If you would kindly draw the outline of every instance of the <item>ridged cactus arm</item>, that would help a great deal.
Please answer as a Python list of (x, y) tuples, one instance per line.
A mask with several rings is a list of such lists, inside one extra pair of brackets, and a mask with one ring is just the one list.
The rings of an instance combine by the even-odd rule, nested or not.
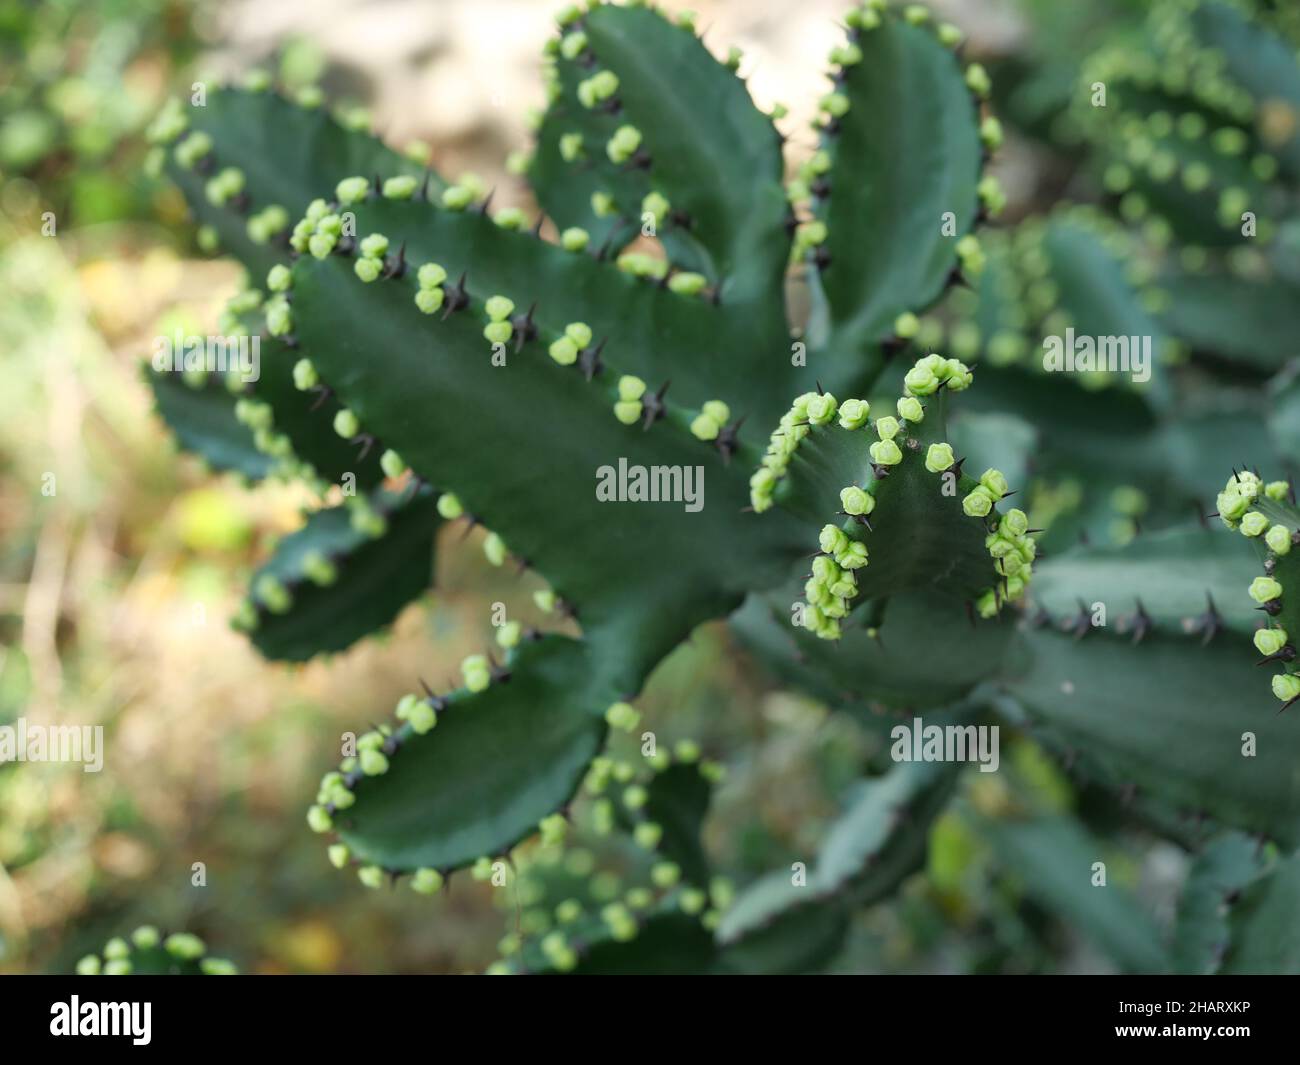
[(980, 176), (986, 148), (981, 138), (980, 98), (987, 92), (987, 75), (976, 65), (965, 71), (954, 50), (960, 36), (952, 27), (932, 25), (928, 10), (916, 4), (901, 12), (887, 12), (883, 3), (869, 3), (851, 13), (848, 40), (831, 55), (836, 68), (833, 89), (822, 101), (821, 147), (803, 167), (790, 196), (798, 202), (812, 198), (813, 219), (800, 229), (795, 250), (816, 268), (827, 320), (810, 329), (810, 347), (827, 346), (851, 368), (861, 369), (860, 355), (878, 356), (883, 344), (912, 335), (914, 316), (942, 294), (957, 271), (977, 274), (982, 261), (978, 242), (971, 233), (981, 215)]
[(159, 162), (184, 193), (194, 215), (223, 250), (239, 259), (257, 281), (276, 263), (287, 260), (291, 230), (318, 191), (357, 173), (382, 180), (404, 175), (415, 177), (437, 195), (443, 183), (420, 163), (391, 150), (367, 133), (345, 127), (311, 96), (307, 104), (288, 100), (268, 89), (213, 88), (200, 107), (173, 97), (150, 131), (162, 155)]
[[(619, 336), (597, 337), (585, 323), (572, 323), (559, 335), (542, 329), (528, 316), (529, 293), (487, 293), (410, 259), (401, 273), (365, 283), (355, 275), (353, 259), (333, 254), (322, 262), (307, 256), (294, 265), (293, 330), (321, 377), (355, 417), (350, 431), (370, 433), (432, 484), (454, 491), (467, 510), (501, 535), (514, 557), (537, 570), (575, 611), (588, 636), (615, 649), (605, 664), (617, 671), (626, 692), (636, 692), (646, 672), (700, 621), (731, 611), (751, 584), (779, 580), (788, 564), (796, 522), (778, 515), (772, 526), (742, 512), (747, 503), (743, 451), (727, 462), (737, 445), (725, 402), (687, 411), (658, 396), (655, 382), (595, 371), (619, 358)], [(540, 439), (546, 442), (544, 474), (534, 472), (526, 457), (537, 454)], [(643, 496), (622, 484), (639, 475)], [(657, 559), (653, 579), (646, 579), (645, 558)], [(636, 588), (637, 610), (628, 608), (628, 588)], [(592, 552), (600, 553), (604, 566), (591, 567)], [(661, 492), (678, 498), (649, 505)], [(653, 471), (666, 471), (669, 478), (662, 486)], [(645, 484), (655, 476), (652, 497)]]
[[(560, 132), (557, 146), (572, 158), (563, 162), (579, 174), (594, 171), (610, 175), (607, 194), (618, 212), (640, 229), (647, 213), (671, 252), (684, 244), (698, 249), (700, 263), (686, 263), (689, 272), (700, 270), (723, 303), (780, 305), (789, 233), (785, 225), (788, 212), (783, 193), (781, 138), (769, 118), (757, 110), (737, 72), (710, 55), (686, 17), (673, 22), (646, 4), (603, 4), (562, 15), (562, 35), (554, 58), (560, 95), (551, 108)], [(547, 158), (537, 189), (544, 205), (555, 182), (552, 159)]]
[(327, 774), (309, 818), (315, 831), (336, 831), (340, 841), (330, 855), (337, 865), (355, 864), (363, 884), (380, 887), (386, 874), (416, 874), (411, 885), (420, 892), (452, 871), (506, 853), (570, 801), (605, 739), (604, 711), (616, 700), (588, 646), (569, 637), (551, 635), (526, 640), (499, 662), (479, 654), (465, 660), (461, 685), (451, 692), (414, 694), (398, 703), (397, 719), (357, 738), (355, 752), (344, 759), (338, 772)]
[[(1300, 753), (1300, 735), (1271, 707), (1260, 673), (1243, 641), (1258, 623), (1240, 569), (1241, 548), (1228, 533), (1193, 530), (1143, 535), (1119, 556), (1145, 542), (1146, 565), (1114, 569), (1114, 552), (1083, 548), (1043, 560), (1035, 580), (1035, 593), (1045, 588), (1055, 607), (1031, 613), (1035, 623), (1020, 634), (1021, 652), (1009, 655), (1007, 687), (1041, 727), (1041, 740), (1066, 757), (1088, 762), (1088, 773), (1104, 788), (1168, 812), (1204, 817), (1293, 846), (1300, 837), (1300, 788), (1291, 769)], [(1236, 594), (1207, 598), (1206, 591), (1225, 584), (1211, 573), (1224, 564), (1235, 574)], [(1058, 568), (1068, 573), (1069, 596), (1054, 575)]]
[(1238, 833), (1225, 833), (1207, 843), (1193, 859), (1181, 892), (1170, 950), (1175, 971), (1195, 975), (1208, 975), (1218, 972), (1230, 945), (1230, 919), (1241, 892), (1263, 875), (1268, 863), (1265, 847), (1257, 840)]
[(381, 489), (309, 515), (303, 527), (280, 542), (271, 558), (255, 573), (250, 583), (250, 595), (233, 619), (236, 627), (248, 632), (255, 647), (270, 660), (304, 661), (318, 654), (343, 650), (360, 638), (392, 623), (401, 609), (427, 591), (433, 580), (434, 541), (441, 521), (437, 508), (438, 493), (426, 486), (411, 484), (395, 492)]
[(930, 825), (949, 802), (959, 771), (952, 763), (914, 762), (898, 765), (885, 776), (862, 782), (850, 797), (806, 871), (806, 884), (796, 885), (789, 870), (776, 870), (743, 889), (723, 916), (718, 931), (722, 968), (735, 972), (800, 972), (814, 970), (829, 961), (842, 945), (850, 913), (888, 897), (904, 879), (924, 864)]
[(173, 933), (166, 936), (151, 924), (138, 927), (129, 937), (114, 937), (107, 942), (100, 954), (91, 954), (80, 959), (76, 966), (77, 975), (233, 975), (239, 972), (232, 962), (226, 959), (208, 956), (206, 944), (193, 933)]
[[(355, 216), (359, 237), (380, 234), (388, 239), (387, 262), (396, 264), (399, 254), (414, 272), (422, 265), (437, 264), (454, 287), (464, 280), (474, 292), (507, 294), (515, 301), (517, 315), (530, 315), (531, 324), (557, 338), (575, 321), (591, 328), (595, 343), (607, 342), (601, 358), (615, 371), (640, 376), (656, 390), (671, 382), (670, 399), (697, 408), (712, 399), (724, 399), (733, 409), (736, 423), (746, 414), (754, 431), (766, 417), (776, 418), (792, 384), (780, 301), (773, 303), (765, 315), (714, 306), (700, 294), (681, 293), (598, 259), (585, 240), (567, 245), (547, 242), (505, 210), (489, 215), (485, 199), (431, 203), (383, 196), (372, 188), (347, 206)], [(742, 373), (742, 360), (762, 360), (774, 373)], [(519, 342), (516, 336), (508, 347), (513, 351)]]
[(159, 373), (145, 368), (144, 377), (152, 393), (155, 411), (175, 435), (179, 446), (196, 455), (216, 470), (236, 472), (254, 481), (260, 480), (270, 474), (277, 460), (256, 446), (253, 431), (235, 415), (236, 396), (223, 377), (205, 372), (192, 374)]

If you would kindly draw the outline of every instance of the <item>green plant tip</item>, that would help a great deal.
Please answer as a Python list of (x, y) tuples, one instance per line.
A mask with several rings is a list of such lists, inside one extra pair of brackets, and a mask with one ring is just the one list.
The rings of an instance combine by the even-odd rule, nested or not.
[(548, 348), (548, 353), (555, 362), (562, 366), (570, 366), (576, 362), (579, 354), (579, 346), (567, 336), (563, 336), (552, 342)]
[(307, 810), (307, 822), (312, 831), (319, 834), (327, 833), (333, 829), (332, 818), (324, 806), (314, 805)]
[(690, 425), (690, 433), (701, 441), (708, 442), (715, 440), (719, 435), (721, 428), (715, 419), (702, 412), (694, 418)]
[(360, 257), (354, 261), (354, 275), (364, 283), (371, 283), (378, 279), (383, 269), (383, 264), (380, 259)]
[(372, 889), (378, 889), (383, 886), (384, 876), (382, 868), (376, 865), (366, 865), (359, 868), (357, 873), (359, 881), (366, 887)]
[(504, 541), (498, 533), (490, 532), (484, 540), (484, 551), (486, 559), (494, 566), (502, 566), (508, 558), (508, 552)]
[(388, 449), (381, 455), (380, 465), (386, 477), (393, 479), (401, 477), (406, 472), (407, 467), (404, 461), (396, 451)]
[(815, 395), (808, 400), (805, 408), (807, 421), (812, 425), (821, 426), (828, 425), (837, 413), (838, 405), (836, 398), (830, 392), (819, 395)]
[(492, 321), (484, 328), (483, 335), (491, 344), (507, 344), (513, 335), (513, 327), (509, 321)]
[(406, 175), (402, 175), (389, 178), (383, 182), (382, 189), (383, 196), (388, 199), (403, 200), (410, 199), (418, 188), (419, 183), (416, 177)]
[(568, 833), (568, 823), (563, 815), (557, 813), (549, 815), (541, 820), (538, 827), (543, 844), (557, 846), (563, 843)]
[(106, 959), (120, 959), (128, 957), (130, 953), (130, 947), (126, 940), (120, 937), (114, 937), (106, 943), (103, 950), (103, 954)]
[(641, 419), (643, 412), (643, 405), (639, 400), (635, 401), (620, 400), (615, 403), (613, 407), (616, 419), (623, 425), (630, 426), (637, 424)]
[(436, 507), (440, 516), (449, 521), (455, 520), (462, 516), (464, 512), (462, 504), (454, 494), (444, 492), (437, 500)]
[(651, 850), (657, 847), (662, 838), (663, 832), (662, 828), (659, 824), (652, 822), (641, 822), (634, 830), (634, 838), (637, 845), (647, 850)]
[(590, 235), (587, 230), (579, 227), (571, 227), (564, 230), (561, 235), (561, 245), (565, 250), (576, 253), (584, 251), (588, 247), (590, 240)]
[(347, 845), (339, 843), (330, 845), (327, 851), (328, 858), (332, 866), (337, 869), (342, 869), (347, 866), (351, 858), (351, 852)]
[(145, 925), (138, 928), (132, 933), (131, 938), (136, 947), (147, 950), (156, 947), (162, 939), (156, 926)]
[(1277, 698), (1284, 702), (1288, 702), (1300, 696), (1300, 676), (1287, 673), (1275, 674), (1272, 679), (1272, 691)]
[(1269, 549), (1279, 556), (1288, 554), (1291, 549), (1292, 543), (1290, 530), (1282, 525), (1273, 525), (1266, 533), (1264, 539)]
[(901, 426), (898, 420), (891, 416), (886, 416), (877, 420), (875, 427), (878, 437), (882, 440), (893, 440), (899, 433)]
[(92, 954), (82, 957), (76, 964), (75, 971), (77, 975), (101, 975), (102, 967), (101, 959), (97, 956)]
[(962, 503), (963, 512), (967, 515), (973, 517), (984, 517), (992, 510), (992, 502), (987, 494), (979, 491), (974, 491), (963, 498)]
[(433, 289), (442, 285), (447, 278), (447, 271), (439, 263), (431, 263), (422, 264), (417, 272), (417, 281), (420, 289)]
[(462, 185), (452, 185), (445, 189), (442, 195), (441, 200), (443, 207), (455, 211), (463, 211), (474, 202), (474, 192), (469, 188)]
[(199, 967), (202, 974), (215, 976), (228, 975), (238, 975), (238, 968), (230, 959), (208, 957), (199, 960)]
[(412, 891), (424, 895), (434, 895), (444, 887), (444, 876), (433, 868), (422, 867), (415, 870), (411, 882)]
[(495, 295), (486, 300), (485, 307), (489, 319), (496, 323), (507, 320), (516, 308), (514, 302), (505, 296)]
[(477, 693), (485, 690), (491, 685), (491, 670), (486, 656), (480, 655), (471, 655), (464, 659), (461, 666), (462, 675), (466, 688), (471, 692)]
[(103, 967), (102, 974), (107, 976), (130, 975), (133, 971), (132, 963), (127, 959), (114, 959), (106, 962)]

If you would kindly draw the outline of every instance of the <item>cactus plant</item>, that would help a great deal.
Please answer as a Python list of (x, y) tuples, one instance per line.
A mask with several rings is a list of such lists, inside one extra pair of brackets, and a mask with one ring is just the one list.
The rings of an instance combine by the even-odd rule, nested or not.
[[(808, 971), (835, 957), (855, 911), (887, 897), (923, 863), (935, 820), (952, 808), (1054, 907), (1095, 928), (1119, 966), (1148, 969), (1262, 964), (1264, 932), (1296, 879), (1282, 867), (1300, 840), (1299, 734), (1293, 716), (1274, 714), (1247, 641), (1278, 667), (1272, 689), (1288, 707), (1300, 694), (1293, 663), (1290, 547), (1300, 528), (1289, 487), (1239, 468), (1285, 462), (1265, 419), (1188, 399), (1201, 374), (1151, 295), (1146, 245), (1092, 208), (1071, 208), (983, 240), (975, 234), (1004, 200), (984, 165), (1001, 140), (984, 67), (960, 58), (961, 34), (919, 6), (850, 8), (816, 126), (818, 145), (785, 183), (782, 133), (752, 103), (734, 63), (714, 59), (688, 19), (671, 19), (643, 2), (566, 8), (547, 50), (548, 106), (521, 170), (558, 235), (517, 208), (493, 209), (493, 192), (472, 176), (450, 181), (324, 110), (317, 93), (289, 101), (259, 76), (158, 116), (155, 160), (185, 192), (204, 235), (249, 270), (224, 325), (262, 342), (259, 380), (151, 374), (159, 412), (211, 465), (252, 477), (292, 476), (326, 501), (258, 572), (234, 621), (268, 658), (295, 661), (340, 649), (386, 624), (429, 583), (433, 541), (441, 524), (483, 525), (488, 560), (532, 571), (549, 585), (536, 598), (558, 631), (502, 627), (495, 645), (465, 659), (455, 691), (413, 690), (325, 776), (306, 820), (330, 840), (329, 859), (373, 889), (398, 880), (431, 895), (457, 870), (527, 883), (531, 917), (493, 971)], [(923, 709), (947, 725), (1020, 729), (1140, 820), (1188, 847), (1221, 846), (1232, 882), (1268, 884), (1241, 921), (1211, 913), (1171, 950), (1123, 894), (1094, 904), (1086, 890), (1087, 831), (1070, 822), (998, 816), (968, 805), (952, 763), (873, 765), (800, 884), (782, 870), (737, 893), (714, 869), (699, 837), (718, 770), (690, 747), (647, 759), (619, 755), (620, 733), (638, 731), (637, 699), (655, 666), (702, 622), (720, 618), (784, 682), (841, 706), (877, 732)], [(1084, 334), (1152, 337), (1157, 357), (1147, 381), (1041, 373), (1036, 348), (1073, 326)], [(1187, 912), (1201, 912), (1221, 855), (1207, 849), (1188, 886)], [(811, 306), (792, 333), (785, 295), (791, 271)], [(1097, 143), (1127, 137), (1128, 112), (1106, 111)], [(1260, 857), (1238, 860), (1235, 829), (1272, 841)], [(1256, 577), (1240, 533), (1262, 545), (1264, 574)], [(1224, 530), (1202, 527), (1215, 491)], [(1117, 529), (1113, 544), (1074, 541)]]

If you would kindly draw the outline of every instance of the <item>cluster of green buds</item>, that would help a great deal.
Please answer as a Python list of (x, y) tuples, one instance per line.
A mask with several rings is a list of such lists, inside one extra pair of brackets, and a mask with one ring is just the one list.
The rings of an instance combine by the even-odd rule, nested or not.
[(503, 295), (493, 295), (486, 300), (485, 307), (488, 320), (483, 332), (484, 337), (493, 345), (508, 343), (514, 335), (514, 326), (510, 320), (515, 308), (514, 301)]
[(192, 170), (205, 158), (211, 153), (214, 144), (210, 135), (201, 131), (194, 131), (176, 144), (173, 153), (178, 164), (187, 170)]
[[(804, 584), (805, 602), (802, 617), (802, 626), (824, 640), (838, 640), (842, 635), (840, 620), (848, 615), (852, 599), (857, 595), (858, 587), (854, 571), (868, 565), (868, 552), (865, 544), (851, 537), (839, 526), (827, 523), (821, 531), (819, 539), (820, 554), (813, 559), (812, 572)], [(851, 485), (840, 492), (847, 513), (868, 514), (874, 507), (874, 497), (864, 489)]]
[(217, 207), (224, 206), (239, 197), (244, 191), (246, 180), (244, 172), (236, 167), (226, 167), (208, 179), (205, 185), (205, 196), (209, 203)]
[(314, 258), (322, 260), (328, 257), (338, 243), (343, 231), (343, 217), (332, 210), (328, 202), (319, 198), (309, 204), (303, 217), (294, 227), (290, 236), (290, 246), (300, 254), (309, 252)]
[[(997, 614), (1003, 602), (1013, 602), (1022, 598), (1032, 575), (1032, 566), (1037, 553), (1037, 544), (1029, 537), (1028, 518), (1022, 510), (1012, 508), (998, 520), (997, 527), (986, 536), (985, 544), (1001, 577), (999, 586), (985, 590), (976, 600), (976, 609), (981, 617), (988, 618)], [(985, 487), (985, 477), (993, 482), (1005, 480), (997, 470), (989, 470), (981, 480), (981, 488)]]
[(693, 436), (702, 441), (707, 442), (716, 441), (730, 421), (731, 413), (727, 404), (720, 400), (712, 400), (704, 403), (700, 413), (691, 421), (690, 430)]
[(84, 956), (77, 962), (75, 970), (78, 975), (131, 975), (139, 972), (156, 973), (171, 971), (195, 971), (203, 975), (232, 975), (239, 972), (234, 963), (226, 959), (207, 957), (207, 948), (202, 939), (190, 933), (175, 933), (164, 937), (155, 926), (145, 925), (136, 929), (129, 938), (115, 937), (106, 943), (101, 955), (92, 954)]
[(424, 263), (417, 272), (417, 291), (413, 301), (423, 314), (433, 314), (443, 307), (446, 295), (443, 286), (447, 278), (447, 272), (439, 263)]
[(932, 395), (942, 386), (953, 392), (965, 390), (973, 382), (973, 375), (969, 368), (958, 359), (932, 354), (920, 359), (906, 375), (904, 379), (905, 397), (922, 397)]
[(361, 240), (358, 246), (358, 255), (354, 262), (354, 273), (364, 283), (374, 282), (382, 275), (385, 265), (384, 258), (389, 248), (389, 240), (384, 234), (375, 233), (367, 236)]
[[(780, 480), (786, 476), (790, 462), (803, 439), (808, 435), (813, 425), (827, 425), (834, 415), (838, 406), (833, 395), (807, 392), (797, 398), (790, 409), (781, 418), (777, 428), (771, 435), (766, 451), (759, 468), (749, 480), (751, 504), (756, 512), (762, 513), (773, 505), (773, 494)], [(864, 401), (850, 400), (845, 403), (846, 409), (853, 403), (851, 420), (862, 417), (853, 428), (865, 422), (869, 407)]]
[(593, 338), (592, 329), (584, 322), (574, 322), (566, 325), (564, 333), (549, 345), (548, 352), (551, 358), (560, 366), (571, 366), (577, 362), (581, 353), (591, 345)]
[(631, 375), (624, 375), (617, 381), (618, 398), (614, 405), (614, 413), (619, 422), (629, 426), (634, 425), (642, 418), (643, 412), (642, 398), (646, 391), (646, 384), (641, 378)]
[(670, 265), (666, 259), (643, 252), (627, 251), (619, 255), (616, 264), (619, 269), (636, 277), (660, 282), (667, 277)]
[(482, 178), (478, 174), (469, 173), (461, 175), (456, 184), (450, 186), (443, 191), (441, 202), (443, 207), (455, 211), (463, 211), (487, 195), (487, 188)]

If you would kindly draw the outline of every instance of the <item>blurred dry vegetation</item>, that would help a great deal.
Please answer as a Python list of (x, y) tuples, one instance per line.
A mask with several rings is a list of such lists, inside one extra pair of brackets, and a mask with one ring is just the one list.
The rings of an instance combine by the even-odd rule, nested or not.
[[(399, 146), (417, 138), (433, 145), (435, 167), (452, 176), (470, 168), (501, 188), (502, 202), (527, 202), (502, 168), (506, 153), (527, 143), (526, 110), (541, 104), (540, 54), (556, 5), (550, 0), (121, 0), (0, 1), (0, 520), (0, 722), (102, 724), (108, 751), (101, 774), (74, 765), (12, 764), (0, 767), (0, 972), (67, 970), (77, 956), (144, 920), (198, 932), (249, 972), (466, 971), (484, 966), (504, 925), (488, 886), (457, 877), (447, 898), (431, 902), (409, 893), (370, 893), (332, 868), (302, 819), (321, 770), (337, 760), (340, 733), (364, 728), (421, 677), (445, 685), (462, 655), (483, 647), (491, 602), (527, 603), (527, 586), (486, 565), (477, 539), (439, 544), (436, 589), (400, 617), (390, 634), (297, 670), (265, 663), (225, 625), (245, 579), (276, 537), (296, 528), (304, 498), (282, 483), (250, 488), (180, 455), (154, 414), (138, 370), (154, 336), (178, 326), (211, 333), (222, 302), (239, 287), (238, 267), (197, 255), (176, 194), (141, 177), (139, 130), (168, 91), (270, 65), (288, 82), (320, 82), (331, 97), (369, 106), (377, 129)], [(693, 735), (732, 769), (709, 828), (712, 847), (743, 878), (812, 848), (871, 738), (851, 721), (758, 683), (718, 625), (678, 651), (652, 680), (648, 723), (667, 741)], [(931, 875), (869, 918), (855, 941), (858, 967), (1034, 967), (1035, 958), (985, 947), (992, 927), (999, 942), (1016, 941), (1028, 918), (1001, 891), (975, 889), (982, 875), (966, 840), (942, 835)], [(843, 4), (838, 0), (694, 0), (691, 6), (716, 52), (739, 43), (756, 101), (790, 105), (791, 159), (812, 146), (806, 130)], [(936, 3), (973, 36), (973, 48), (1010, 49), (1024, 29), (1009, 3)], [(1014, 195), (1033, 175), (1012, 151), (1002, 175)], [(968, 933), (957, 948), (938, 939), (952, 924)], [(57, 239), (40, 235), (45, 211), (57, 219)], [(206, 887), (191, 884), (197, 862), (206, 865)]]

